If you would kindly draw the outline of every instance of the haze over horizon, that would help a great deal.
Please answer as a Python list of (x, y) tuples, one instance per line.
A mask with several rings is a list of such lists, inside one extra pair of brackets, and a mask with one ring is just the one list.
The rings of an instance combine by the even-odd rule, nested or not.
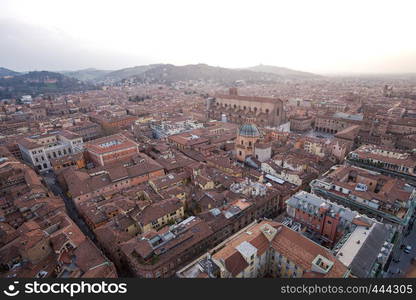
[(83, 1), (77, 0), (68, 2), (52, 1), (5, 0), (0, 3), (0, 66), (18, 71), (41, 70), (59, 71), (92, 68), (110, 70), (156, 63), (168, 63), (179, 65), (203, 63), (230, 68), (244, 68), (260, 64), (277, 66), (321, 74), (336, 73), (416, 73), (416, 41), (413, 37), (415, 2), (406, 0), (390, 1), (365, 2), (354, 0), (341, 4), (326, 0), (308, 1), (304, 0), (286, 1), (208, 1), (204, 2), (188, 1)]

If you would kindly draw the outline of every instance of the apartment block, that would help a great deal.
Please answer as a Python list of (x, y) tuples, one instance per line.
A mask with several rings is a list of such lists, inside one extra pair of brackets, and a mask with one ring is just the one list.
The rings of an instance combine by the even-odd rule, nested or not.
[(416, 189), (401, 179), (392, 178), (373, 171), (353, 166), (342, 165), (338, 165), (333, 167), (319, 178), (310, 183), (312, 191), (317, 195), (326, 198), (358, 211), (370, 217), (373, 217), (381, 221), (390, 223), (402, 228), (407, 226), (415, 209), (416, 201)]
[(302, 278), (344, 278), (350, 275), (349, 270), (327, 249), (313, 242), (299, 233), (277, 222), (264, 220), (258, 223), (254, 222), (226, 240), (195, 261), (189, 264), (177, 272), (177, 276), (181, 278), (252, 278), (263, 277)]
[(79, 135), (66, 130), (59, 132), (41, 135), (36, 135), (24, 138), (17, 142), (22, 155), (23, 160), (27, 162), (37, 170), (40, 172), (47, 172), (53, 168), (51, 161), (66, 156), (78, 153), (83, 151), (83, 140)]

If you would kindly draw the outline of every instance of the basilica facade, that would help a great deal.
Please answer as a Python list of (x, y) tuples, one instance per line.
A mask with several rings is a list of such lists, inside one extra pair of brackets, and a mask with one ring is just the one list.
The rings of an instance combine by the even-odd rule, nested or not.
[(238, 94), (237, 88), (230, 88), (229, 93), (227, 94), (215, 94), (215, 97), (209, 98), (207, 103), (208, 117), (212, 119), (221, 120), (238, 124), (244, 124), (249, 119), (254, 120), (255, 124), (260, 127), (276, 127), (285, 122), (285, 116), (282, 99), (267, 97), (243, 96)]

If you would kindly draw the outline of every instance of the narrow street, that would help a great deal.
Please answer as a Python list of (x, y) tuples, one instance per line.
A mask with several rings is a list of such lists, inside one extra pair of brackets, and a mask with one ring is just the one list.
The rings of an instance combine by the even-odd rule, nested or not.
[(93, 241), (95, 241), (95, 236), (88, 226), (84, 221), (79, 215), (75, 206), (72, 200), (64, 193), (62, 189), (56, 181), (56, 176), (52, 173), (42, 174), (42, 176), (45, 182), (49, 189), (57, 196), (61, 197), (64, 201), (68, 215), (78, 226), (85, 235), (89, 237)]
[(404, 274), (410, 266), (412, 258), (416, 258), (416, 231), (414, 226), (409, 235), (405, 236), (402, 242), (404, 246), (410, 245), (412, 248), (411, 252), (408, 254), (404, 252), (404, 249), (397, 248), (396, 253), (393, 257), (398, 258), (399, 262), (391, 261), (389, 268), (387, 272), (386, 277), (403, 277)]

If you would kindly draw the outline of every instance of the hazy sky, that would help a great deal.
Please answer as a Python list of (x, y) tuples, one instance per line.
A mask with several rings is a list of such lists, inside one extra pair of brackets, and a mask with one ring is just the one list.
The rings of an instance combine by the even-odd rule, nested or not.
[(255, 1), (211, 0), (144, 0), (124, 0), (112, 1), (74, 0), (68, 1), (44, 0), (0, 0), (0, 66), (20, 71), (37, 69), (60, 70), (88, 68), (113, 69), (151, 63), (170, 63), (178, 65), (200, 63), (226, 67), (246, 67), (261, 63), (320, 73), (345, 72), (385, 73), (392, 72), (416, 72), (416, 25), (415, 20), (416, 0), (367, 1), (361, 0), (285, 0)]

